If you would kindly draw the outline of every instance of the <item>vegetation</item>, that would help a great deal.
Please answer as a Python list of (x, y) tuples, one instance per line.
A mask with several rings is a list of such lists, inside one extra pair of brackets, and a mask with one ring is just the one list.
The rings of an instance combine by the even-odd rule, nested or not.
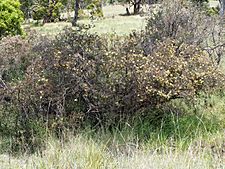
[(31, 12), (32, 10), (31, 9), (34, 3), (34, 1), (32, 0), (20, 0), (21, 6), (21, 10), (23, 11), (24, 15), (25, 18), (28, 19), (31, 17)]
[(220, 6), (220, 14), (223, 18), (224, 17), (225, 7), (225, 0), (219, 0)]
[(41, 0), (43, 1), (38, 1), (34, 3), (33, 7), (32, 16), (34, 20), (39, 20), (43, 19), (43, 22), (46, 23), (53, 22), (57, 19), (60, 20), (60, 9), (62, 8), (62, 4), (61, 0)]
[[(1, 152), (0, 159), (4, 168), (130, 168), (177, 168), (178, 164), (182, 168), (219, 168), (224, 165), (224, 137), (225, 119), (223, 98), (225, 97), (224, 81), (225, 83), (224, 64), (225, 46), (224, 23), (220, 15), (210, 13), (208, 5), (182, 0), (160, 2), (156, 5), (148, 4), (150, 14), (143, 13), (146, 25), (142, 30), (136, 30), (123, 34), (98, 32), (94, 31), (96, 23), (106, 23), (110, 19), (114, 21), (129, 19), (140, 19), (142, 16), (115, 16), (116, 11), (104, 13), (107, 9), (98, 1), (53, 1), (47, 1), (32, 1), (33, 8), (38, 3), (44, 11), (43, 15), (37, 15), (38, 20), (49, 18), (51, 22), (63, 17), (62, 11), (75, 7), (75, 24), (51, 35), (39, 33), (40, 27), (23, 26), (27, 35), (3, 36), (0, 41), (0, 148)], [(91, 13), (90, 21), (91, 25), (82, 25), (81, 19), (77, 16), (83, 12), (84, 15)], [(50, 23), (40, 28), (63, 25), (66, 23)], [(100, 17), (103, 10), (104, 16), (99, 22), (93, 15)], [(35, 18), (33, 11), (26, 16)], [(60, 9), (52, 10), (58, 2)], [(25, 0), (21, 9), (25, 11), (26, 4)], [(127, 25), (122, 25), (120, 29), (126, 29)]]
[(1, 10), (0, 19), (0, 40), (3, 36), (12, 35), (22, 34), (21, 24), (23, 21), (23, 14), (21, 10), (20, 12), (20, 4), (18, 0), (13, 1), (9, 0), (2, 0), (0, 3), (0, 12)]

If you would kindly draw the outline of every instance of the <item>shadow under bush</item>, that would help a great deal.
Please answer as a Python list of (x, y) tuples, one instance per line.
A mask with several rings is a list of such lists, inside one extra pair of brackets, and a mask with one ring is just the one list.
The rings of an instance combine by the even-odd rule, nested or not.
[[(105, 135), (110, 140), (116, 141), (120, 144), (138, 143), (138, 145), (143, 145), (149, 144), (154, 147), (160, 147), (164, 145), (175, 147), (179, 146), (180, 148), (185, 149), (189, 147), (190, 143), (200, 140), (208, 139), (212, 136), (218, 133), (223, 133), (224, 127), (224, 123), (225, 115), (223, 97), (224, 99), (224, 94), (216, 92), (210, 96), (204, 94), (200, 96), (196, 97), (194, 102), (184, 99), (180, 99), (161, 105), (154, 109), (147, 109), (143, 112), (136, 113), (136, 115), (131, 117), (131, 116), (122, 117), (119, 121), (117, 121), (106, 128), (99, 130), (93, 131), (100, 135)], [(215, 104), (211, 105), (215, 100)], [(95, 137), (95, 134), (91, 137)]]

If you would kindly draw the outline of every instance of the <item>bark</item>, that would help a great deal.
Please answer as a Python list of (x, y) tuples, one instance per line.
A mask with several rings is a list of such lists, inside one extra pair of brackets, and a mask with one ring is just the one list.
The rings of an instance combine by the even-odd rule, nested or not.
[(67, 21), (71, 21), (70, 11), (71, 9), (71, 2), (72, 4), (71, 0), (68, 0), (66, 7), (67, 15)]
[(223, 18), (224, 17), (225, 11), (225, 0), (219, 0), (220, 4), (220, 14)]
[(156, 3), (158, 1), (156, 0), (148, 0), (148, 5), (151, 5)]
[[(43, 20), (43, 24), (48, 23), (54, 22), (56, 18), (53, 17), (53, 13), (55, 6), (57, 3), (57, 1), (51, 0), (49, 0), (48, 5), (48, 11), (46, 16), (44, 16)], [(60, 20), (60, 16), (58, 19)], [(52, 6), (51, 4), (52, 2)]]
[(141, 0), (135, 0), (134, 3), (134, 14), (138, 14), (140, 11), (141, 4)]
[(130, 13), (128, 7), (126, 7), (126, 14), (129, 15), (130, 15)]
[(152, 0), (148, 0), (148, 5), (152, 5), (153, 3), (153, 1)]
[(72, 22), (72, 26), (76, 26), (77, 24), (78, 16), (79, 8), (80, 0), (75, 0), (74, 11), (74, 16)]

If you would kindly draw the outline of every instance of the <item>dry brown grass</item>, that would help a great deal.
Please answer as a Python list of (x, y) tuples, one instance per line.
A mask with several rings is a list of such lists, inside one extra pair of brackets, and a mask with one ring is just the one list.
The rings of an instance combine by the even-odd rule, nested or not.
[[(211, 146), (203, 145), (203, 141), (193, 142), (188, 149), (184, 150), (177, 148), (162, 145), (157, 148), (152, 149), (146, 145), (142, 146), (135, 144), (113, 144), (108, 147), (109, 140), (93, 140), (81, 135), (76, 137), (71, 137), (68, 142), (64, 144), (54, 139), (50, 139), (47, 144), (47, 148), (42, 154), (26, 155), (22, 156), (16, 158), (8, 155), (0, 155), (0, 168), (5, 169), (9, 168), (16, 169), (67, 169), (98, 169), (102, 168), (107, 169), (175, 169), (221, 169), (225, 168), (225, 154), (218, 149), (218, 151), (213, 151)], [(221, 133), (216, 136), (211, 138), (208, 142), (219, 143), (215, 140), (223, 140)]]

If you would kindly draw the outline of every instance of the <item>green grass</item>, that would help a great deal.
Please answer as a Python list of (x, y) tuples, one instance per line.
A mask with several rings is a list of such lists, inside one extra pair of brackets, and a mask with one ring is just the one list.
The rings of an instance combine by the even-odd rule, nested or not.
[(223, 169), (225, 165), (225, 160), (223, 152), (222, 154), (223, 138), (224, 140), (222, 133), (216, 135), (212, 135), (210, 140), (205, 140), (192, 141), (186, 150), (182, 150), (172, 145), (160, 145), (157, 147), (153, 148), (141, 145), (137, 142), (135, 143), (127, 142), (123, 144), (117, 143), (113, 137), (106, 139), (103, 134), (98, 136), (98, 139), (93, 139), (83, 135), (73, 136), (69, 137), (69, 141), (65, 143), (55, 139), (49, 139), (47, 142), (47, 148), (42, 153), (38, 153), (31, 155), (26, 155), (15, 157), (8, 155), (0, 155), (0, 168), (5, 169), (10, 168), (14, 169), (18, 168), (31, 169), (35, 168), (40, 169), (72, 169), (76, 168), (83, 169), (98, 169), (100, 168), (117, 169), (172, 169), (176, 168), (183, 169), (207, 169), (218, 168)]
[[(214, 94), (207, 97), (204, 95), (194, 101), (196, 104), (191, 105), (182, 101), (173, 101), (172, 106), (174, 108), (158, 110), (167, 113), (161, 121), (157, 124), (152, 121), (153, 112), (149, 112), (144, 118), (138, 117), (128, 119), (117, 127), (115, 127), (111, 130), (103, 129), (94, 130), (88, 127), (75, 136), (71, 134), (67, 134), (60, 140), (53, 137), (49, 137), (45, 139), (46, 147), (44, 151), (33, 154), (24, 154), (19, 156), (15, 156), (5, 153), (0, 155), (0, 168), (22, 168), (31, 169), (35, 168), (46, 169), (73, 169), (76, 167), (82, 169), (97, 169), (101, 168), (118, 169), (172, 169), (176, 168), (183, 169), (212, 169), (216, 168), (221, 169), (225, 168), (225, 152), (224, 154), (225, 135), (224, 131), (225, 125), (225, 109), (224, 94)], [(207, 103), (203, 100), (207, 98)]]
[[(119, 5), (107, 5), (109, 6), (104, 6), (103, 9), (104, 17), (100, 19), (94, 20), (92, 21), (88, 19), (82, 19), (78, 20), (78, 24), (90, 24), (91, 26), (90, 32), (92, 33), (105, 34), (113, 34), (115, 33), (119, 35), (127, 35), (133, 31), (134, 30), (143, 30), (145, 27), (146, 23), (146, 19), (145, 15), (121, 16), (126, 13), (125, 8), (125, 6)], [(69, 22), (59, 22), (55, 23), (48, 23), (43, 26), (31, 26), (31, 29), (35, 30), (40, 33), (44, 35), (55, 35), (59, 33), (66, 27), (71, 27), (71, 23)], [(219, 3), (216, 1), (209, 1), (210, 6), (212, 7), (216, 7)], [(29, 23), (22, 26), (25, 27), (30, 27)], [(145, 6), (143, 11), (147, 12), (147, 7)], [(71, 16), (73, 16), (73, 13), (71, 13)], [(132, 8), (129, 10), (132, 11)]]
[(217, 7), (219, 4), (219, 0), (217, 1), (213, 0), (209, 0), (209, 3), (211, 7)]
[[(146, 20), (144, 16), (137, 15), (131, 16), (122, 16), (120, 15), (125, 13), (125, 7), (124, 7), (120, 5), (117, 5), (113, 6), (105, 6), (103, 9), (104, 14), (104, 18), (99, 19), (91, 21), (92, 20), (86, 19), (82, 19), (78, 21), (78, 24), (90, 24), (91, 26), (90, 32), (95, 33), (103, 34), (110, 33), (115, 33), (121, 35), (129, 34), (130, 33), (134, 30), (141, 30), (145, 28), (145, 26)], [(58, 22), (56, 23), (48, 23), (43, 26), (31, 26), (31, 29), (35, 30), (40, 33), (44, 35), (55, 35), (63, 30), (63, 28), (67, 27), (71, 27), (71, 23), (67, 22)], [(30, 27), (28, 24), (24, 25), (25, 28)]]
[[(81, 20), (77, 22), (80, 24), (90, 24), (91, 26), (90, 32), (95, 33), (103, 34), (110, 33), (121, 35), (125, 35), (130, 33), (134, 30), (140, 30), (144, 29), (145, 25), (145, 19), (146, 18), (138, 16), (117, 16), (109, 18), (102, 19), (91, 22), (90, 20)], [(46, 24), (43, 26), (33, 27), (31, 28), (44, 35), (55, 35), (61, 31), (66, 27), (71, 27), (71, 23), (65, 22), (59, 22), (57, 23), (50, 23)]]

